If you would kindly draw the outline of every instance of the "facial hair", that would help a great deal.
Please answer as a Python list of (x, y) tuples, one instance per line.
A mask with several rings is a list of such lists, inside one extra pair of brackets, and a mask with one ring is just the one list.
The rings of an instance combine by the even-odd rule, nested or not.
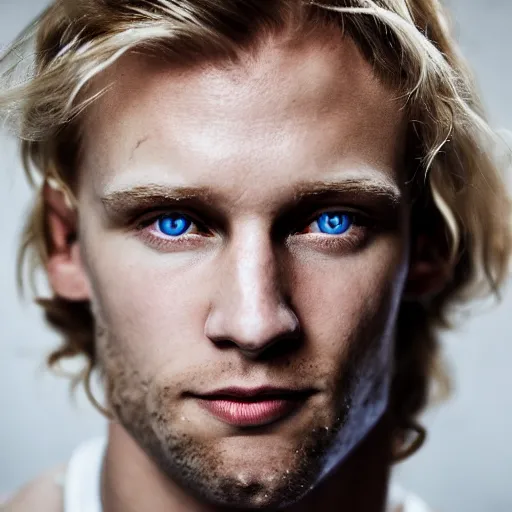
[[(363, 379), (355, 374), (356, 369), (360, 370), (363, 356), (369, 354), (369, 350), (357, 350), (347, 358), (346, 371), (342, 371), (335, 394), (339, 398), (332, 415), (305, 430), (286, 469), (277, 474), (269, 474), (269, 478), (248, 480), (240, 478), (226, 463), (221, 454), (195, 435), (191, 434), (180, 425), (180, 415), (172, 398), (176, 394), (172, 386), (155, 385), (152, 380), (142, 375), (126, 351), (122, 350), (123, 345), (106, 327), (100, 319), (96, 325), (96, 338), (100, 363), (99, 367), (105, 384), (108, 402), (117, 419), (163, 474), (196, 499), (216, 506), (250, 510), (281, 509), (299, 501), (339, 462), (339, 449), (349, 450), (354, 441), (350, 438), (368, 429), (360, 424), (365, 415), (360, 403), (354, 409), (353, 404), (354, 397), (359, 402), (366, 396), (366, 409), (373, 409), (376, 416), (370, 420), (376, 422), (385, 401), (373, 389), (362, 393)], [(344, 427), (351, 426), (348, 437)], [(382, 368), (381, 375), (385, 375), (388, 371)], [(372, 381), (378, 382), (374, 375)]]

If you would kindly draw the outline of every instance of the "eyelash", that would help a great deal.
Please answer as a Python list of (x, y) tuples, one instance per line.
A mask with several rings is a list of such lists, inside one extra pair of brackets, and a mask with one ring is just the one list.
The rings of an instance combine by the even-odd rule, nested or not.
[[(156, 249), (189, 248), (200, 245), (208, 232), (203, 223), (195, 220), (193, 216), (186, 213), (170, 210), (139, 221), (136, 227), (139, 236), (147, 243)], [(344, 248), (355, 248), (363, 242), (372, 226), (371, 220), (368, 215), (348, 209), (323, 210), (316, 213), (307, 223), (305, 229), (320, 218), (325, 213), (337, 213), (349, 216), (352, 223), (348, 230), (340, 234), (316, 233), (309, 233), (293, 232), (292, 235), (299, 235), (313, 245), (326, 250), (332, 250)], [(202, 232), (200, 233), (187, 233), (173, 237), (164, 235), (155, 235), (148, 228), (160, 220), (174, 214), (181, 215), (186, 218)]]

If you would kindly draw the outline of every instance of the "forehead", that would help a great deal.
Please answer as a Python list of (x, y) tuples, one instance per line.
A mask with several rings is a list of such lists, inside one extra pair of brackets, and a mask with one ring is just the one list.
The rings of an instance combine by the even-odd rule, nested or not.
[(188, 68), (176, 66), (142, 54), (125, 55), (99, 79), (97, 86), (111, 85), (110, 90), (95, 103), (88, 113), (84, 134), (85, 160), (88, 175), (100, 189), (133, 184), (133, 180), (157, 180), (151, 169), (158, 169), (158, 178), (187, 181), (181, 185), (193, 185), (193, 181), (206, 181), (215, 173), (215, 183), (232, 182), (232, 177), (252, 173), (256, 177), (289, 180), (291, 170), (297, 180), (307, 180), (313, 170), (334, 168), (341, 158), (353, 168), (374, 168), (396, 179), (397, 165), (401, 153), (405, 122), (396, 93), (380, 82), (353, 42), (337, 33), (314, 35), (293, 45), (280, 43), (277, 39), (268, 40), (252, 55), (243, 57), (240, 63), (227, 65), (203, 64)]

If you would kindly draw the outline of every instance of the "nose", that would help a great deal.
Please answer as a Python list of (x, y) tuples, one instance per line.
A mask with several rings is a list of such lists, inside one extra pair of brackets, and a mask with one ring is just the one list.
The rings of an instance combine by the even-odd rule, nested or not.
[(260, 357), (266, 351), (271, 347), (287, 351), (297, 344), (300, 330), (299, 320), (286, 299), (286, 280), (283, 267), (277, 257), (269, 236), (255, 233), (249, 237), (245, 236), (238, 241), (233, 240), (216, 271), (216, 287), (205, 327), (205, 335), (219, 347), (235, 346), (247, 357), (252, 359)]

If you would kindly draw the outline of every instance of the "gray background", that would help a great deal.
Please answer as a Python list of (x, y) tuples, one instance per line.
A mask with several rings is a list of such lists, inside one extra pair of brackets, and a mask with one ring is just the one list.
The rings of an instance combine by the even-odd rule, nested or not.
[[(456, 385), (454, 395), (447, 404), (430, 409), (423, 419), (429, 430), (429, 438), (425, 448), (415, 457), (398, 468), (396, 476), (400, 482), (418, 493), (440, 512), (512, 512), (512, 346), (510, 342), (512, 293), (509, 289), (502, 304), (496, 308), (483, 308), (457, 332), (444, 337), (444, 348)], [(16, 144), (13, 140), (0, 136), (0, 374), (0, 493), (12, 491), (45, 468), (65, 460), (79, 441), (104, 432), (106, 424), (89, 405), (81, 391), (71, 400), (67, 380), (45, 372), (43, 360), (50, 347), (58, 343), (58, 338), (46, 329), (37, 310), (29, 301), (21, 303), (16, 294), (14, 271), (17, 240), (31, 198), (17, 156)], [(512, 81), (512, 64), (510, 60), (512, 7), (511, 0), (451, 0), (457, 36), (476, 73), (493, 125), (497, 128), (512, 128), (512, 103), (509, 98)], [(42, 0), (0, 1), (0, 46), (6, 45), (47, 3)]]

